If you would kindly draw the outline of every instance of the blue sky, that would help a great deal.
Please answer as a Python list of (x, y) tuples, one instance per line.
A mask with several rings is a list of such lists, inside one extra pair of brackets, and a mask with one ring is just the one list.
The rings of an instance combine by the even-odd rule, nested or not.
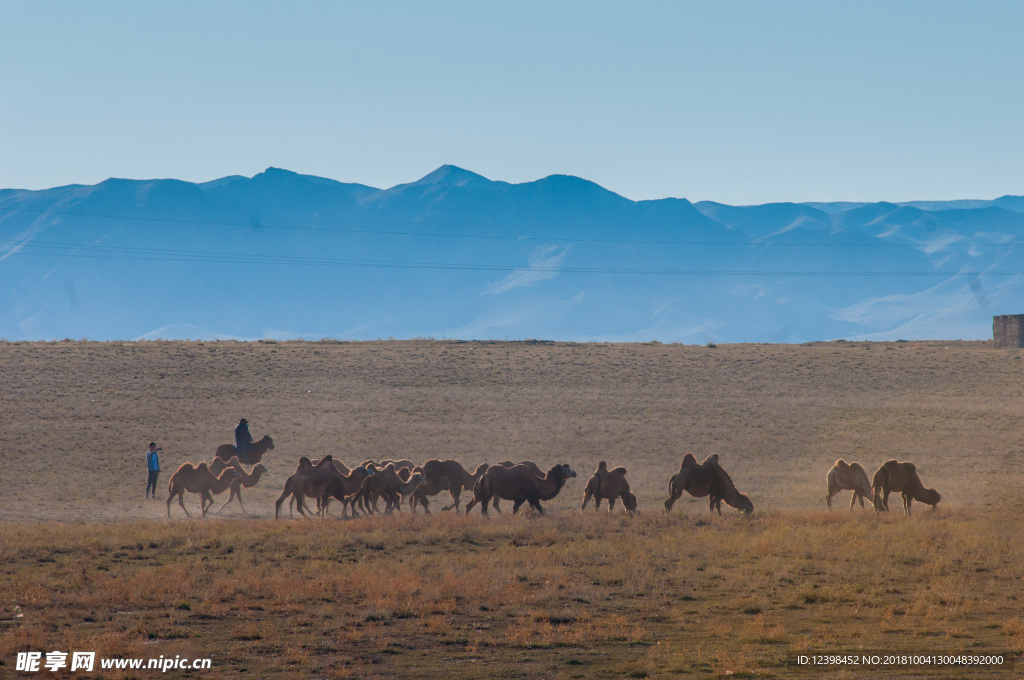
[(164, 2), (0, 2), (0, 131), (0, 187), (37, 189), (71, 183), (92, 184), (111, 176), (203, 181), (230, 174), (251, 175), (271, 166), (384, 187), (416, 179), (444, 163), (456, 164), (494, 179), (521, 183), (555, 173), (580, 175), (635, 200), (673, 196), (740, 204), (792, 201), (988, 198), (1024, 191), (1024, 99), (1019, 70), (1024, 61), (1024, 2), (527, 2), (508, 2)]

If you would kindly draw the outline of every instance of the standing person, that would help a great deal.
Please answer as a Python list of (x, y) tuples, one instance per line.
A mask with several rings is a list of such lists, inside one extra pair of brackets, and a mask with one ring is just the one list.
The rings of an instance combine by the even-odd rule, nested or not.
[(249, 457), (249, 453), (252, 447), (253, 439), (249, 431), (246, 418), (241, 418), (235, 429), (235, 448), (241, 462), (248, 464)]
[(163, 448), (157, 448), (155, 442), (150, 442), (147, 454), (147, 458), (148, 480), (146, 490), (146, 498), (156, 498), (156, 486), (160, 468), (159, 464), (158, 453)]

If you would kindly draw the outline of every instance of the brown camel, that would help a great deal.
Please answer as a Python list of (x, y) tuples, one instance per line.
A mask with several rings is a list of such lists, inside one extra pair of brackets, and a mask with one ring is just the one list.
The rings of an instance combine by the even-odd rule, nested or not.
[(241, 497), (241, 488), (251, 488), (255, 486), (263, 475), (269, 472), (268, 468), (261, 463), (256, 463), (248, 473), (244, 472), (240, 473), (239, 477), (233, 480), (229, 486), (230, 493), (228, 499), (220, 508), (217, 512), (220, 513), (232, 500), (237, 499), (239, 505), (243, 513), (246, 513)]
[(873, 502), (873, 493), (865, 469), (857, 462), (847, 464), (843, 459), (838, 459), (827, 474), (827, 507), (831, 509), (831, 500), (840, 490), (852, 490), (850, 510), (853, 510), (855, 502), (859, 499), (861, 507), (865, 507), (864, 498)]
[(481, 513), (487, 515), (488, 502), (495, 497), (513, 501), (513, 514), (515, 514), (523, 503), (527, 502), (542, 515), (544, 511), (539, 502), (553, 499), (559, 492), (567, 479), (578, 476), (566, 463), (553, 466), (543, 478), (538, 476), (526, 465), (517, 465), (507, 468), (499, 465), (491, 466), (477, 481), (474, 487), (474, 498), (466, 507), (467, 514), (477, 502), (481, 503)]
[(349, 518), (349, 509), (351, 505), (351, 517), (354, 518), (358, 515), (355, 504), (349, 498), (357, 493), (365, 479), (376, 474), (373, 469), (361, 466), (352, 469), (347, 475), (343, 475), (331, 482), (326, 491), (324, 499), (317, 499), (318, 505), (318, 511), (326, 515), (330, 499), (336, 499), (342, 502), (343, 508), (343, 518)]
[(888, 499), (890, 492), (898, 492), (902, 494), (905, 513), (909, 516), (911, 503), (915, 500), (931, 505), (934, 511), (942, 496), (935, 490), (924, 487), (916, 470), (916, 466), (911, 462), (902, 462), (892, 459), (883, 463), (875, 473), (872, 482), (874, 497), (873, 501), (876, 511), (889, 511)]
[[(507, 468), (511, 468), (515, 465), (523, 465), (527, 467), (537, 476), (542, 478), (545, 476), (545, 472), (534, 462), (529, 460), (525, 460), (515, 463), (507, 460), (495, 463), (495, 465)], [(495, 510), (500, 513), (499, 497), (495, 496), (491, 500), (491, 507)]]
[(476, 481), (489, 467), (487, 463), (481, 463), (472, 474), (457, 461), (451, 459), (443, 460), (432, 459), (427, 461), (420, 467), (415, 469), (423, 473), (424, 482), (413, 494), (410, 499), (411, 507), (414, 513), (417, 505), (421, 505), (425, 512), (429, 514), (429, 510), (427, 497), (438, 494), (442, 491), (448, 491), (454, 504), (447, 507), (442, 507), (442, 511), (454, 509), (459, 512), (460, 496), (463, 491), (472, 489)]
[[(303, 499), (307, 497), (317, 499), (323, 499), (326, 494), (326, 488), (331, 481), (342, 477), (334, 466), (332, 456), (326, 455), (314, 466), (306, 456), (301, 458), (295, 472), (286, 481), (283, 492), (275, 504), (275, 519), (279, 517), (280, 506), (288, 496), (294, 496), (297, 507), (301, 515), (306, 516)], [(318, 506), (318, 515), (322, 517), (322, 507)]]
[(665, 509), (669, 510), (684, 491), (695, 497), (709, 497), (709, 504), (711, 511), (717, 511), (721, 514), (720, 506), (723, 500), (729, 505), (750, 514), (753, 510), (753, 505), (748, 496), (739, 492), (726, 472), (720, 465), (718, 454), (714, 453), (707, 457), (704, 462), (698, 465), (693, 454), (688, 452), (683, 459), (678, 473), (671, 478), (669, 485), (669, 497), (665, 502)]
[(599, 509), (602, 500), (608, 500), (609, 512), (613, 510), (616, 500), (621, 497), (625, 510), (631, 513), (635, 512), (637, 507), (637, 500), (635, 495), (630, 492), (629, 484), (625, 477), (627, 470), (623, 467), (617, 467), (608, 471), (606, 461), (601, 461), (593, 476), (588, 482), (584, 495), (580, 511), (584, 510), (591, 497), (595, 502), (595, 512)]
[(374, 495), (385, 498), (385, 513), (390, 514), (395, 509), (400, 510), (401, 496), (406, 496), (414, 492), (418, 486), (422, 484), (424, 479), (422, 473), (412, 474), (408, 481), (403, 481), (393, 464), (389, 464), (382, 470), (364, 479), (358, 491), (348, 498), (353, 506), (361, 500), (360, 506), (369, 512), (376, 512), (370, 497)]
[(912, 479), (909, 484), (905, 485), (901, 495), (903, 500), (905, 511), (908, 516), (911, 514), (911, 506), (914, 500), (930, 505), (934, 511), (941, 499), (941, 495), (937, 490), (925, 487), (919, 478), (915, 474), (916, 479)]
[[(242, 462), (245, 464), (255, 464), (260, 462), (263, 456), (269, 451), (275, 448), (272, 438), (268, 435), (264, 435), (260, 440), (253, 442), (252, 447), (246, 456), (242, 456)], [(230, 444), (223, 444), (217, 447), (215, 456), (222, 459), (227, 460), (234, 456), (239, 455), (234, 445)]]
[(201, 510), (204, 517), (209, 506), (213, 504), (212, 495), (223, 492), (233, 480), (239, 477), (239, 472), (233, 468), (229, 468), (222, 471), (219, 477), (212, 476), (206, 463), (202, 462), (195, 466), (190, 463), (183, 463), (172, 476), (168, 485), (169, 495), (167, 501), (167, 514), (170, 519), (170, 507), (172, 499), (177, 495), (179, 504), (188, 517), (192, 517), (183, 503), (183, 496), (185, 492), (196, 493), (201, 496)]

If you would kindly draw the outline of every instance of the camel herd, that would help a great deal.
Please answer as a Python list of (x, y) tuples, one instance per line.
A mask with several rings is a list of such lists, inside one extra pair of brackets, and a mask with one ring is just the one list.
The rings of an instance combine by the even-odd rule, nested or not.
[(841, 490), (852, 490), (851, 511), (858, 499), (863, 509), (865, 498), (871, 500), (876, 511), (889, 511), (888, 499), (891, 492), (901, 492), (905, 514), (910, 515), (913, 500), (932, 506), (934, 511), (941, 498), (940, 493), (934, 489), (925, 487), (920, 478), (913, 463), (890, 460), (883, 463), (875, 473), (872, 481), (869, 485), (866, 470), (858, 463), (847, 463), (839, 458), (827, 474), (826, 480), (828, 492), (826, 499), (827, 504), (830, 509), (832, 497)]
[[(462, 492), (472, 492), (472, 499), (464, 506), (467, 514), (478, 504), (484, 517), (490, 507), (500, 512), (500, 500), (512, 502), (514, 515), (525, 502), (543, 515), (542, 501), (549, 501), (558, 495), (567, 480), (578, 475), (564, 462), (544, 471), (531, 461), (482, 463), (471, 472), (457, 461), (431, 459), (419, 466), (408, 460), (368, 460), (353, 469), (329, 455), (315, 461), (302, 456), (293, 474), (289, 476), (275, 505), (275, 518), (279, 518), (284, 501), (289, 500), (289, 515), (295, 508), (303, 516), (313, 515), (305, 501), (314, 500), (318, 518), (326, 517), (331, 501), (342, 502), (342, 518), (379, 513), (382, 499), (386, 515), (399, 510), (405, 502), (414, 514), (419, 507), (429, 514), (430, 498), (447, 491), (452, 503), (441, 509), (459, 512)], [(254, 487), (268, 470), (260, 459), (275, 446), (268, 436), (248, 454), (249, 470), (231, 448), (220, 447), (211, 463), (183, 464), (172, 476), (168, 485), (167, 514), (175, 497), (187, 516), (191, 516), (182, 500), (186, 492), (200, 495), (203, 516), (214, 503), (213, 496), (230, 490), (228, 500), (218, 509), (219, 513), (236, 498), (243, 512), (241, 489)], [(852, 490), (851, 511), (858, 499), (863, 509), (865, 499), (872, 501), (875, 511), (888, 511), (889, 493), (900, 492), (907, 516), (914, 500), (935, 507), (942, 496), (935, 490), (924, 486), (913, 463), (890, 460), (881, 465), (870, 484), (865, 469), (858, 463), (847, 463), (840, 458), (827, 473), (827, 506), (831, 508), (833, 496), (841, 490)], [(715, 452), (699, 464), (692, 453), (685, 453), (678, 472), (669, 479), (666, 512), (685, 492), (696, 498), (708, 498), (710, 511), (720, 513), (722, 502), (747, 514), (755, 509), (748, 495), (739, 492)], [(631, 492), (625, 467), (610, 468), (603, 460), (585, 486), (581, 511), (593, 500), (596, 511), (605, 500), (610, 513), (619, 499), (625, 511), (633, 514), (638, 508), (637, 496)]]

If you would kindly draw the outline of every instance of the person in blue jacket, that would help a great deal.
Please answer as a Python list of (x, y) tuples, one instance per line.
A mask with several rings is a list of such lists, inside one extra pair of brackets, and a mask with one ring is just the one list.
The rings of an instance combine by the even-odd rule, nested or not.
[(157, 481), (160, 469), (158, 453), (163, 448), (157, 448), (155, 442), (150, 442), (148, 450), (146, 454), (147, 458), (147, 462), (148, 478), (145, 498), (156, 498), (156, 489)]

